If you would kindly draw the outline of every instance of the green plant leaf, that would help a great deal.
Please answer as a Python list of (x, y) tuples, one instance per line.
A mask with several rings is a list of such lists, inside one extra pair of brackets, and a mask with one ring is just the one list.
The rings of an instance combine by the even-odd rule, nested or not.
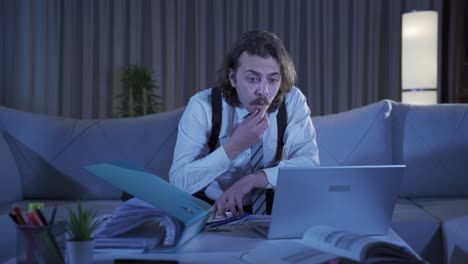
[(71, 240), (76, 241), (81, 241), (88, 240), (92, 239), (92, 234), (94, 230), (98, 227), (101, 222), (96, 219), (97, 211), (94, 209), (87, 209), (83, 207), (81, 203), (78, 203), (76, 212), (69, 208), (67, 208), (68, 212), (68, 218), (65, 220), (67, 232), (69, 235)]
[(152, 79), (152, 69), (147, 67), (132, 64), (122, 67), (122, 74), (121, 81), (123, 85), (123, 92), (116, 96), (119, 101), (119, 105), (117, 108), (117, 117), (129, 117), (140, 116), (142, 115), (156, 113), (162, 110), (162, 106), (160, 101), (161, 97), (156, 94), (156, 90), (158, 89), (157, 80)]

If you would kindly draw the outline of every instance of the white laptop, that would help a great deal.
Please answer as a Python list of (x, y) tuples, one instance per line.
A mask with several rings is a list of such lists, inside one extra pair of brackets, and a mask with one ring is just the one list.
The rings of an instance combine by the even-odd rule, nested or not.
[(403, 175), (404, 165), (387, 165), (383, 166), (350, 166), (328, 167), (290, 168), (279, 168), (279, 173), (272, 210), (272, 214), (265, 222), (265, 217), (260, 217), (258, 221), (253, 220), (250, 224), (258, 231), (271, 239), (282, 238), (301, 238), (307, 229), (316, 225), (327, 225), (364, 235), (385, 235), (388, 231)]

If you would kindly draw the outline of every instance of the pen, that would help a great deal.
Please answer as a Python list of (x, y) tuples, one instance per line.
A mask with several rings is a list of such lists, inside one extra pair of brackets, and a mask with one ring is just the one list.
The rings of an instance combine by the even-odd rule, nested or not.
[(9, 215), (12, 220), (18, 225), (20, 224), (17, 219), (15, 215), (11, 212), (10, 211)]
[(47, 226), (48, 224), (48, 223), (44, 216), (39, 208), (36, 208), (34, 211), (35, 213), (38, 217), (44, 226)]
[(20, 225), (25, 225), (26, 223), (22, 215), (21, 211), (18, 206), (15, 206), (13, 210), (14, 210), (16, 218)]
[(57, 205), (55, 205), (51, 216), (49, 222), (50, 225), (54, 224), (54, 222), (57, 210)]
[(39, 218), (36, 213), (32, 212), (28, 213), (27, 212), (26, 216), (28, 220), (29, 223), (33, 226), (43, 226), (43, 224), (42, 224), (40, 219)]
[(61, 253), (54, 236), (51, 230), (44, 226), (46, 225), (42, 223), (42, 222), (39, 215), (35, 212), (31, 212), (26, 214), (26, 216), (28, 219), (30, 224), (33, 226), (42, 228), (39, 237), (40, 241), (51, 254), (49, 254), (58, 260), (60, 261), (57, 263), (63, 263), (63, 257), (62, 253)]

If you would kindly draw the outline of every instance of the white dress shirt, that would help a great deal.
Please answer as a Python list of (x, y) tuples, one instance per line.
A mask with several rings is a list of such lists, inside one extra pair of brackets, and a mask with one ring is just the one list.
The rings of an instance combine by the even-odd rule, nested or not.
[[(177, 141), (175, 146), (173, 162), (169, 174), (169, 178), (171, 183), (185, 191), (192, 194), (197, 192), (206, 187), (205, 194), (215, 201), (225, 190), (242, 177), (250, 173), (250, 148), (244, 151), (231, 161), (222, 146), (249, 112), (244, 107), (233, 107), (227, 104), (223, 97), (222, 108), (222, 121), (218, 145), (215, 151), (209, 153), (208, 143), (212, 127), (211, 89), (206, 89), (192, 96), (183, 114), (179, 123)], [(316, 142), (316, 133), (310, 115), (310, 111), (305, 97), (298, 88), (293, 86), (291, 90), (286, 96), (287, 124), (284, 135), (284, 142), (283, 159), (275, 166), (275, 159), (277, 144), (277, 124), (276, 115), (278, 110), (268, 114), (270, 126), (263, 134), (263, 148), (264, 154), (263, 161), (264, 169), (270, 188), (276, 186), (278, 171), (278, 167), (292, 167), (319, 166), (318, 150)], [(250, 194), (244, 200), (245, 204), (249, 204)]]

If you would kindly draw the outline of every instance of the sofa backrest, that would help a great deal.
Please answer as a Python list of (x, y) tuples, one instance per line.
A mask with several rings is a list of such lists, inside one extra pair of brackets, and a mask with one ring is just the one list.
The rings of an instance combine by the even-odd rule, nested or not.
[[(121, 192), (82, 170), (82, 166), (100, 162), (130, 160), (144, 167), (167, 181), (177, 134), (177, 125), (184, 109), (134, 118), (95, 120), (80, 120), (29, 113), (0, 107), (0, 150), (2, 181), (0, 188), (0, 202), (9, 202), (23, 198), (66, 199), (115, 199), (120, 197)], [(321, 166), (403, 164), (407, 165), (400, 194), (407, 197), (440, 196), (468, 196), (468, 121), (468, 105), (456, 104), (443, 104), (428, 106), (412, 106), (382, 99), (382, 101), (337, 114), (312, 117), (316, 130)]]
[[(102, 120), (80, 120), (42, 115), (13, 110), (2, 107), (0, 111), (0, 121), (2, 125), (3, 138), (6, 144), (0, 141), (0, 150), (3, 156), (14, 157), (17, 173), (13, 178), (17, 181), (19, 177), (23, 199), (115, 199), (120, 197), (121, 191), (100, 180), (83, 170), (82, 166), (95, 163), (122, 160), (129, 160), (145, 167), (162, 178), (167, 179), (177, 132), (177, 125), (183, 109), (135, 118), (108, 119)], [(6, 151), (5, 145), (8, 145), (10, 152)], [(19, 198), (17, 194), (9, 200)], [(12, 161), (7, 165), (12, 167)], [(4, 165), (2, 162), (2, 173)]]
[(317, 142), (321, 166), (368, 165), (377, 165), (392, 164), (392, 160), (391, 107), (391, 102), (387, 100), (383, 100), (363, 107), (356, 108), (348, 111), (330, 115), (313, 117), (312, 119), (317, 133)]
[(446, 196), (468, 196), (468, 104), (442, 104), (423, 106), (409, 105), (393, 102), (393, 156), (395, 164), (406, 164), (405, 173), (401, 189), (401, 195), (409, 197)]
[(403, 180), (400, 191), (400, 196), (407, 197), (433, 197), (468, 196), (468, 140), (468, 104), (441, 104), (426, 106), (407, 105), (387, 100), (379, 102), (336, 114), (316, 117), (312, 118), (317, 131), (317, 141), (321, 166), (364, 165), (406, 164)]

